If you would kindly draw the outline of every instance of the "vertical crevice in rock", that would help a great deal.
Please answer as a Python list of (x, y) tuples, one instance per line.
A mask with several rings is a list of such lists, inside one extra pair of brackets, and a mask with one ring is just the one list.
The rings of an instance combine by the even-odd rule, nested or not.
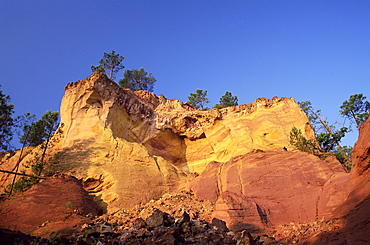
[(265, 226), (267, 227), (271, 226), (271, 222), (270, 221), (266, 210), (257, 203), (254, 204), (256, 204), (256, 208), (260, 218), (261, 223)]

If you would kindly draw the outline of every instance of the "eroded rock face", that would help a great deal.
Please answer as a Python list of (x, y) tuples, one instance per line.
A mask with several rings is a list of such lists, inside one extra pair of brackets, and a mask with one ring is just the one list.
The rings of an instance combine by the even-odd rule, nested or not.
[(5, 201), (0, 204), (0, 227), (12, 230), (17, 230), (35, 235), (48, 236), (51, 232), (63, 229), (77, 227), (89, 222), (89, 219), (83, 216), (88, 214), (95, 215), (100, 215), (104, 212), (101, 207), (97, 205), (83, 188), (80, 182), (74, 177), (67, 176), (53, 179), (45, 180), (35, 185), (25, 193), (16, 197)]
[(256, 231), (264, 231), (277, 225), (292, 222), (306, 222), (327, 216), (346, 198), (345, 191), (342, 185), (325, 185), (329, 182), (333, 182), (336, 178), (348, 180), (349, 175), (339, 168), (334, 168), (317, 157), (303, 152), (282, 152), (257, 150), (251, 153), (236, 157), (225, 163), (215, 162), (209, 164), (204, 172), (191, 183), (190, 187), (199, 197), (215, 202), (214, 216), (227, 222), (229, 227), (234, 230), (241, 230), (246, 229)]
[[(107, 78), (105, 74), (95, 71), (91, 76), (81, 81), (70, 83), (66, 86), (60, 112), (61, 116), (62, 134), (49, 153), (54, 153), (48, 159), (47, 174), (61, 173), (70, 174), (82, 179), (95, 179), (99, 184), (90, 190), (111, 210), (123, 207), (128, 207), (157, 198), (163, 194), (184, 187), (188, 182), (187, 172), (202, 172), (210, 161), (225, 162), (236, 156), (245, 154), (256, 148), (264, 150), (283, 151), (284, 148), (290, 150), (289, 133), (293, 125), (299, 128), (307, 138), (313, 137), (313, 132), (306, 116), (293, 99), (284, 98), (258, 99), (252, 104), (206, 111), (197, 110), (189, 105), (178, 100), (173, 100), (144, 91), (132, 91), (121, 87)], [(26, 160), (32, 156), (24, 156)]]
[(163, 157), (168, 162), (184, 170), (192, 172), (202, 172), (208, 163), (212, 161), (226, 161), (235, 156), (247, 153), (253, 149), (276, 150), (290, 149), (289, 134), (292, 126), (299, 128), (307, 138), (312, 138), (314, 134), (306, 116), (293, 99), (284, 98), (258, 99), (253, 103), (246, 105), (206, 111), (196, 110), (189, 105), (178, 100), (168, 99), (162, 96), (157, 96), (146, 91), (133, 91), (124, 89), (108, 79), (103, 73), (95, 72), (85, 80), (68, 84), (61, 108), (61, 115), (65, 133), (62, 146), (69, 147), (73, 145), (75, 140), (88, 140), (94, 138), (119, 139), (144, 145), (150, 154)]
[(358, 176), (365, 177), (363, 176), (369, 177), (370, 171), (369, 173), (370, 165), (370, 121), (369, 119), (364, 122), (364, 123), (360, 125), (359, 132), (359, 136), (358, 140), (355, 145), (353, 151), (353, 171), (352, 173), (354, 179)]
[(335, 209), (332, 214), (333, 219), (341, 220), (342, 224), (338, 230), (319, 234), (314, 240), (313, 244), (335, 244), (347, 242), (350, 244), (369, 244), (370, 242), (370, 190), (370, 131), (370, 118), (359, 127), (359, 137), (354, 147), (352, 157), (353, 169), (350, 175), (350, 180), (345, 183), (349, 187), (350, 191), (346, 198), (346, 200)]

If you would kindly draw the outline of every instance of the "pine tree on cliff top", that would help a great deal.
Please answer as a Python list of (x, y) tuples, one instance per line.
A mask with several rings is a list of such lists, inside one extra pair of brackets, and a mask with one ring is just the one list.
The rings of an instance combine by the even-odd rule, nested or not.
[(219, 103), (214, 106), (216, 108), (223, 108), (233, 106), (237, 106), (238, 104), (238, 100), (237, 96), (233, 96), (231, 92), (227, 91), (226, 91), (224, 95), (220, 98)]
[(92, 65), (91, 68), (93, 72), (95, 71), (99, 71), (107, 73), (107, 74), (111, 80), (115, 79), (115, 74), (120, 70), (124, 68), (122, 64), (124, 57), (118, 54), (116, 54), (114, 50), (110, 53), (104, 53), (104, 54), (103, 58), (99, 61), (100, 65), (96, 66)]
[(141, 90), (145, 90), (149, 92), (153, 92), (154, 90), (154, 85), (156, 81), (152, 74), (147, 72), (142, 67), (138, 70), (139, 69), (126, 70), (124, 73), (124, 78), (119, 80), (119, 84), (123, 87), (128, 88), (134, 91)]
[(196, 108), (202, 110), (206, 110), (210, 108), (206, 107), (206, 104), (210, 103), (210, 101), (207, 97), (207, 90), (203, 91), (202, 89), (196, 89), (196, 92), (194, 93), (190, 93), (190, 96), (188, 96), (189, 101), (187, 102), (192, 105)]

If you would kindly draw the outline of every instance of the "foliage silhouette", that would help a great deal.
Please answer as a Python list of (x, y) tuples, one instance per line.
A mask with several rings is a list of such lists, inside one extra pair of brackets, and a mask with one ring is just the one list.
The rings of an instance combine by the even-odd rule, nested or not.
[(368, 118), (370, 111), (370, 102), (364, 100), (367, 98), (361, 93), (362, 94), (354, 94), (350, 96), (349, 100), (345, 100), (341, 106), (340, 114), (356, 124), (357, 128)]
[(110, 53), (106, 53), (104, 52), (103, 58), (99, 61), (100, 65), (96, 66), (92, 65), (91, 68), (93, 72), (96, 71), (106, 72), (108, 76), (111, 80), (115, 79), (115, 74), (120, 70), (124, 68), (122, 64), (124, 57), (118, 54), (116, 54), (114, 50)]
[(190, 93), (190, 96), (188, 96), (188, 103), (195, 107), (196, 108), (202, 110), (207, 110), (210, 108), (206, 107), (206, 104), (210, 103), (210, 101), (207, 97), (207, 90), (203, 91), (202, 89), (196, 89), (196, 92), (194, 93)]
[(138, 70), (139, 69), (126, 70), (124, 73), (124, 78), (119, 80), (119, 84), (123, 87), (128, 88), (134, 91), (141, 90), (145, 90), (149, 92), (153, 92), (154, 90), (154, 85), (156, 81), (152, 74), (147, 72), (142, 67)]

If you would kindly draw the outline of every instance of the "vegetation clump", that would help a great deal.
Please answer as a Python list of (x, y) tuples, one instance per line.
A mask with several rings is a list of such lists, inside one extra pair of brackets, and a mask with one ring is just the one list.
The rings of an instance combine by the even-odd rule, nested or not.
[(342, 105), (340, 106), (341, 110), (340, 109), (340, 114), (347, 118), (352, 122), (356, 124), (357, 128), (368, 118), (370, 111), (370, 102), (364, 100), (367, 98), (361, 93), (362, 94), (355, 94), (350, 96), (349, 100), (344, 101)]
[(103, 58), (99, 61), (100, 65), (96, 66), (92, 65), (91, 68), (93, 72), (96, 71), (106, 72), (110, 80), (115, 79), (115, 74), (120, 70), (124, 68), (122, 62), (124, 58), (124, 57), (119, 54), (116, 54), (114, 50), (110, 53), (106, 53), (104, 52)]
[(220, 98), (219, 103), (214, 106), (214, 108), (223, 108), (227, 107), (236, 106), (238, 105), (238, 100), (237, 96), (233, 96), (231, 92), (227, 91), (226, 91), (224, 95)]
[[(58, 124), (59, 112), (46, 111), (39, 121), (34, 122), (30, 125), (24, 125), (23, 129), (24, 133), (20, 140), (23, 145), (20, 157), (14, 173), (14, 177), (12, 183), (7, 186), (6, 190), (9, 196), (10, 195), (23, 192), (39, 181), (40, 177), (45, 167), (47, 152), (47, 150), (52, 144), (51, 138), (54, 133), (58, 134), (62, 133), (60, 128), (57, 132)], [(21, 177), (16, 181), (16, 175), (18, 175), (18, 170), (23, 150), (27, 146), (37, 146), (42, 152), (36, 151), (32, 152), (33, 158), (24, 166), (27, 168), (31, 168), (33, 175), (26, 175), (24, 170), (20, 173)]]
[[(13, 130), (12, 130), (15, 125), (15, 122), (12, 116), (14, 112), (14, 105), (10, 103), (10, 97), (9, 95), (5, 95), (1, 89), (0, 88), (0, 150), (6, 151), (10, 149), (10, 141), (12, 140), (13, 136)], [(0, 87), (1, 88), (1, 84)]]
[[(351, 129), (347, 127), (342, 127), (338, 129), (332, 124), (329, 124), (326, 118), (322, 115), (321, 110), (314, 110), (310, 101), (298, 102), (298, 103), (301, 108), (307, 115), (315, 132), (315, 140), (309, 140), (304, 137), (301, 131), (294, 127), (292, 129), (290, 133), (290, 142), (296, 149), (310, 153), (318, 156), (321, 158), (325, 158), (330, 155), (334, 155), (343, 165), (346, 170), (350, 171), (352, 167), (351, 159), (352, 151), (352, 147), (348, 146), (342, 146), (340, 143), (341, 140)], [(343, 102), (340, 112), (340, 114), (347, 118), (356, 124), (357, 128), (368, 118), (368, 112), (370, 108), (370, 103), (364, 100), (367, 98), (361, 94), (355, 94), (350, 96), (350, 99)]]
[(190, 96), (188, 96), (188, 103), (195, 107), (197, 109), (203, 110), (207, 110), (209, 109), (206, 105), (211, 102), (210, 101), (207, 97), (207, 92), (209, 91), (205, 90), (204, 91), (201, 89), (196, 89), (196, 92), (194, 93), (190, 93)]
[(146, 72), (142, 66), (138, 71), (138, 69), (126, 70), (124, 73), (124, 78), (120, 79), (119, 83), (122, 87), (127, 88), (128, 88), (134, 91), (141, 90), (145, 90), (149, 92), (153, 92), (154, 90), (154, 85), (156, 81), (156, 80), (151, 73)]
[(317, 141), (315, 140), (311, 140), (304, 137), (300, 129), (298, 129), (294, 126), (293, 126), (290, 133), (290, 144), (292, 145), (298, 150), (309, 153), (315, 155), (316, 155), (320, 152), (320, 148)]

